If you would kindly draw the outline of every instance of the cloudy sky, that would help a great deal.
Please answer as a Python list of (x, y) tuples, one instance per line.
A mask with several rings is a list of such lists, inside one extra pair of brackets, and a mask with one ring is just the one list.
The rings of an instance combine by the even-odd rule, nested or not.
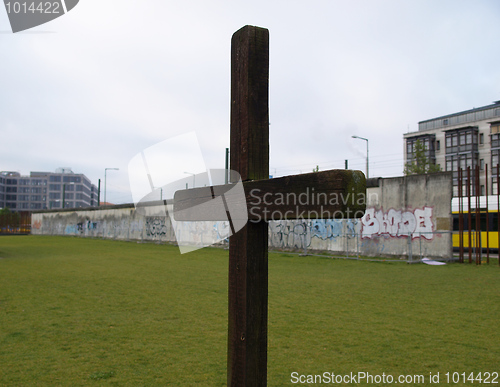
[[(0, 170), (17, 171), (27, 175), (31, 171), (52, 171), (59, 167), (71, 167), (74, 172), (86, 174), (94, 183), (104, 178), (104, 168), (120, 168), (107, 174), (107, 200), (116, 203), (131, 202), (127, 167), (131, 159), (145, 149), (173, 137), (195, 131), (207, 168), (224, 168), (225, 148), (229, 146), (230, 43), (232, 33), (250, 23), (270, 30), (270, 174), (277, 176), (309, 172), (318, 164), (320, 170), (344, 168), (344, 160), (349, 159), (349, 168), (365, 170), (366, 142), (350, 138), (354, 135), (368, 138), (370, 149), (370, 176), (399, 176), (403, 168), (403, 133), (417, 130), (419, 121), (488, 104), (500, 99), (500, 62), (499, 39), (500, 2), (496, 0), (463, 1), (459, 0), (372, 0), (250, 1), (80, 0), (79, 4), (66, 15), (28, 31), (12, 34), (6, 11), (0, 8), (0, 47), (2, 54), (0, 65)], [(189, 171), (190, 165), (165, 165), (176, 170)]]

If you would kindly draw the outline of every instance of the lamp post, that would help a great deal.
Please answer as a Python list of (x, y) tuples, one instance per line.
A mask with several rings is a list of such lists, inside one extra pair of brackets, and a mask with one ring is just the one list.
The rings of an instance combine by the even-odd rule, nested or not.
[(184, 172), (185, 174), (189, 174), (193, 176), (193, 188), (195, 188), (195, 174), (193, 173), (188, 172)]
[(106, 206), (106, 178), (107, 170), (119, 170), (119, 168), (105, 168), (105, 172), (104, 187), (104, 202)]
[(163, 188), (161, 187), (157, 188), (159, 187), (153, 187), (156, 191), (156, 189), (160, 189), (160, 199), (162, 202), (163, 198)]
[(366, 141), (367, 148), (366, 163), (366, 177), (368, 180), (369, 176), (369, 151), (368, 140), (369, 139), (354, 135), (353, 134), (352, 138), (359, 139)]

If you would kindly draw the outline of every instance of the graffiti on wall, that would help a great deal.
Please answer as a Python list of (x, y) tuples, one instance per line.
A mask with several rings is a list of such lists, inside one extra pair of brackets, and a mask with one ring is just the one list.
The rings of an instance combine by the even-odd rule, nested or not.
[(77, 228), (80, 233), (83, 233), (85, 229), (86, 230), (93, 230), (97, 229), (98, 223), (98, 222), (87, 220), (84, 222), (77, 223)]
[[(390, 209), (386, 212), (382, 209), (368, 208), (363, 218), (359, 219), (286, 220), (269, 222), (269, 245), (277, 248), (297, 250), (310, 249), (337, 251), (349, 251), (361, 249), (372, 254), (381, 254), (394, 248), (393, 243), (400, 243), (396, 239), (410, 236), (414, 239), (419, 238), (430, 241), (434, 239), (435, 224), (433, 223), (434, 207), (424, 207), (411, 210), (400, 210)], [(182, 239), (192, 244), (202, 244), (226, 243), (230, 233), (229, 222), (176, 222), (175, 234), (168, 216), (152, 216), (133, 218), (122, 216), (101, 219), (92, 219), (88, 217), (73, 217), (69, 219), (55, 219), (45, 218), (40, 221), (40, 230), (43, 223), (43, 233), (74, 235), (121, 239), (144, 239), (166, 241), (174, 241), (175, 236), (182, 233)], [(395, 242), (388, 242), (393, 237)]]
[(230, 232), (229, 222), (225, 221), (212, 222), (210, 221), (179, 221), (175, 223), (175, 239), (186, 245), (210, 245), (222, 242), (226, 242)]
[(157, 216), (153, 216), (151, 217), (146, 217), (145, 226), (146, 224), (146, 235), (148, 236), (157, 237), (164, 236), (167, 234), (166, 217)]
[(326, 219), (324, 220), (316, 220), (312, 221), (310, 225), (311, 229), (312, 237), (317, 237), (323, 240), (332, 239), (342, 236), (346, 236), (352, 238), (356, 237), (356, 226), (359, 222), (355, 219), (348, 219), (344, 220), (334, 219)]
[(311, 228), (307, 226), (309, 222), (301, 221), (300, 222), (287, 220), (269, 222), (269, 229), (270, 245), (282, 248), (294, 248), (301, 249), (309, 246), (311, 242)]
[(97, 230), (98, 226), (99, 223), (94, 221), (88, 220), (85, 221), (76, 223), (76, 224), (67, 224), (64, 230), (64, 233), (68, 235), (83, 234), (87, 234), (89, 230), (90, 231)]
[(323, 240), (335, 240), (340, 237), (355, 238), (357, 234), (356, 227), (359, 221), (351, 219), (344, 220), (332, 219), (323, 219), (325, 220), (299, 221), (288, 220), (269, 222), (269, 231), (270, 245), (276, 247), (283, 248), (300, 249), (310, 247), (313, 239), (316, 238)]
[(411, 234), (413, 238), (421, 237), (429, 240), (433, 239), (434, 225), (432, 221), (433, 211), (433, 207), (425, 207), (411, 211), (407, 211), (391, 209), (386, 212), (372, 208), (367, 209), (361, 221), (362, 226), (361, 231), (362, 238), (370, 238), (374, 236), (387, 235), (391, 237), (407, 237)]

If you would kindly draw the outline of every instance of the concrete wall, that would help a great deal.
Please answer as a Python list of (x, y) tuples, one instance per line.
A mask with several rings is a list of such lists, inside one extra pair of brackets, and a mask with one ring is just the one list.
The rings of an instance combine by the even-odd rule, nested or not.
[[(452, 218), (451, 214), (452, 182), (451, 173), (444, 172), (428, 175), (416, 175), (384, 179), (380, 179), (368, 189), (367, 211), (361, 221), (360, 235), (363, 241), (363, 252), (368, 255), (383, 254), (394, 255), (401, 254), (408, 255), (411, 248), (412, 253), (428, 257), (451, 258), (452, 254)], [(413, 243), (409, 245), (409, 237)]]
[(163, 206), (157, 205), (146, 206), (136, 210), (133, 204), (125, 205), (82, 209), (48, 210), (32, 214), (32, 234), (39, 235), (62, 235), (130, 240), (169, 241), (175, 241), (175, 237), (168, 217)]
[[(377, 256), (381, 255), (403, 257), (410, 255), (448, 259), (452, 257), (451, 219), (451, 202), (452, 182), (450, 173), (381, 179), (369, 179), (367, 194), (367, 211), (362, 219), (331, 220), (274, 221), (269, 223), (269, 246), (275, 248), (297, 250), (318, 250), (341, 254)], [(47, 211), (32, 214), (32, 233), (46, 235), (65, 235), (132, 240), (175, 242), (175, 234), (164, 205), (160, 203), (152, 203), (137, 209), (132, 205), (125, 205), (81, 210)], [(208, 239), (224, 243), (224, 233), (228, 228), (225, 222), (202, 222), (195, 226), (192, 222), (178, 223), (176, 232), (188, 234), (193, 244)]]

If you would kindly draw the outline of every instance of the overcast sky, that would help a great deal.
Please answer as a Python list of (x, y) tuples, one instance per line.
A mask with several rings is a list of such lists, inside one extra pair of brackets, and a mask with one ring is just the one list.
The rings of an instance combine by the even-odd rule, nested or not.
[[(224, 168), (225, 148), (229, 145), (230, 43), (232, 33), (247, 24), (269, 28), (270, 35), (270, 174), (277, 176), (309, 172), (318, 164), (320, 170), (344, 168), (344, 160), (348, 158), (350, 168), (365, 171), (366, 142), (350, 138), (354, 135), (368, 138), (370, 149), (370, 176), (399, 176), (403, 168), (403, 133), (418, 130), (418, 121), (489, 104), (500, 99), (500, 59), (499, 40), (500, 2), (496, 0), (412, 0), (250, 1), (80, 0), (79, 4), (66, 15), (28, 31), (12, 34), (6, 11), (0, 8), (0, 44), (2, 55), (0, 66), (0, 170), (17, 171), (27, 175), (31, 171), (53, 171), (58, 167), (71, 167), (74, 172), (86, 174), (94, 183), (103, 178), (105, 168), (120, 168), (107, 173), (107, 200), (116, 203), (131, 202), (127, 169), (129, 161), (142, 150), (175, 136), (195, 131), (207, 168)], [(164, 167), (188, 170), (189, 166), (172, 165)]]

